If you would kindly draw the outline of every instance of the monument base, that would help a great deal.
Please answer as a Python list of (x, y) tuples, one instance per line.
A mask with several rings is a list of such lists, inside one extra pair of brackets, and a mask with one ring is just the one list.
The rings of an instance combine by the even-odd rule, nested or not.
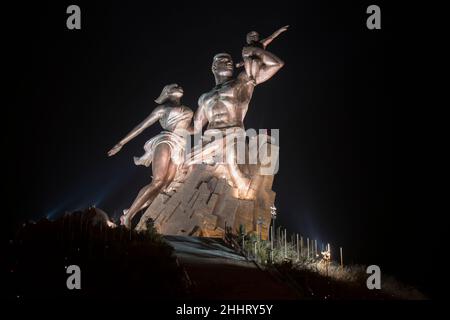
[(260, 165), (240, 165), (240, 169), (251, 178), (250, 188), (244, 197), (241, 191), (230, 183), (231, 179), (225, 165), (206, 165), (202, 164), (192, 166), (181, 182), (177, 181), (172, 182), (165, 192), (161, 192), (153, 201), (141, 218), (136, 228), (141, 231), (146, 229), (148, 220), (152, 219), (155, 227), (161, 234), (170, 235), (182, 235), (212, 237), (223, 237), (227, 227), (234, 233), (238, 235), (240, 228), (244, 228), (246, 233), (261, 233), (261, 239), (268, 239), (271, 219), (270, 207), (274, 205), (275, 193), (272, 189), (274, 175), (259, 175)]

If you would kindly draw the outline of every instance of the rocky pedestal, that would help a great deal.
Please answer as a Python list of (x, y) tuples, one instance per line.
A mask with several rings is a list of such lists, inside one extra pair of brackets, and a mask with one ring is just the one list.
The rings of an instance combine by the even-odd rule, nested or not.
[[(269, 235), (271, 216), (270, 207), (274, 205), (275, 193), (272, 189), (274, 175), (261, 175), (260, 165), (240, 165), (240, 169), (251, 178), (250, 190), (244, 194), (231, 184), (226, 165), (201, 165), (193, 165), (181, 180), (182, 182), (172, 182), (165, 192), (160, 193), (146, 210), (136, 228), (138, 230), (145, 230), (148, 220), (152, 219), (155, 227), (161, 233), (167, 235), (182, 235), (212, 237), (223, 237), (226, 228), (231, 228), (233, 233), (237, 234), (241, 225), (245, 228), (245, 232), (261, 233), (262, 239), (267, 239)], [(258, 219), (261, 223), (261, 230), (258, 224)]]

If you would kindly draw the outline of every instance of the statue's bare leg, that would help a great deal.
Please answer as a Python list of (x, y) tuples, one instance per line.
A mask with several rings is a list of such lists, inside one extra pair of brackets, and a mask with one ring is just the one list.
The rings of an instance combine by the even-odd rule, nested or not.
[(168, 173), (166, 181), (167, 181), (164, 187), (165, 188), (167, 188), (174, 179), (176, 175), (178, 167), (178, 166), (173, 163), (173, 161), (171, 161), (171, 162), (168, 169)]
[(252, 81), (253, 84), (256, 85), (256, 79), (258, 75), (260, 67), (260, 59), (256, 58), (250, 58), (252, 57), (244, 59), (244, 62), (246, 73), (250, 81)]
[[(178, 167), (177, 165), (176, 165), (171, 161), (168, 172), (167, 182), (165, 186), (162, 188), (167, 188), (171, 183), (174, 179), (177, 173)], [(152, 198), (148, 199), (147, 200), (141, 208), (140, 210), (142, 210), (149, 206), (152, 202), (155, 196), (157, 196), (157, 194), (154, 194), (156, 195)], [(142, 193), (151, 185), (147, 185), (149, 186), (144, 187), (138, 195), (138, 197), (142, 195)]]
[[(149, 188), (151, 184), (149, 184), (145, 186), (141, 189), (133, 202), (133, 203), (137, 201), (140, 197), (141, 198), (145, 191)], [(141, 207), (140, 211), (141, 210), (148, 206), (149, 205), (149, 201), (148, 201)], [(125, 213), (130, 209), (126, 209), (125, 211), (124, 209), (124, 213)]]
[(233, 184), (240, 190), (242, 194), (246, 194), (250, 186), (251, 179), (242, 172), (238, 166), (237, 159), (238, 161), (237, 152), (234, 145), (226, 148), (226, 160), (228, 167), (229, 173), (231, 177)]
[[(260, 59), (251, 59), (251, 79), (256, 81), (257, 77), (258, 77), (261, 63)], [(256, 83), (257, 82), (253, 83), (256, 84)]]
[(245, 70), (248, 78), (251, 79), (252, 79), (252, 59), (248, 58), (245, 58), (244, 61)]
[(169, 176), (169, 168), (173, 165), (171, 159), (171, 149), (168, 144), (162, 143), (155, 148), (153, 155), (152, 168), (153, 178), (151, 184), (143, 188), (140, 193), (126, 213), (122, 216), (121, 221), (125, 226), (130, 227), (131, 225), (131, 221), (135, 214), (140, 211), (147, 201), (155, 197), (167, 183), (167, 179)]
[(151, 184), (147, 184), (149, 185), (144, 186), (139, 192), (137, 196), (133, 202), (133, 203), (143, 195), (141, 194), (144, 194), (146, 190), (150, 187)]

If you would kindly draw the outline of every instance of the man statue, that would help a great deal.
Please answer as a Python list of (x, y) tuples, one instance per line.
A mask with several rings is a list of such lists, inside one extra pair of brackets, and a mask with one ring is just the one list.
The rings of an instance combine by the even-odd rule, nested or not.
[[(226, 135), (231, 133), (244, 130), (243, 120), (247, 112), (249, 103), (251, 99), (255, 86), (268, 80), (280, 70), (283, 66), (284, 62), (276, 56), (263, 48), (247, 46), (242, 49), (242, 54), (245, 59), (258, 59), (259, 69), (254, 79), (248, 76), (252, 74), (251, 70), (243, 71), (233, 78), (234, 64), (230, 55), (226, 53), (219, 53), (214, 56), (212, 66), (212, 71), (215, 78), (216, 86), (209, 91), (200, 96), (198, 103), (199, 106), (194, 115), (194, 127), (192, 131), (198, 134), (207, 123), (208, 125), (204, 135), (205, 136), (212, 132), (214, 137), (219, 130)], [(245, 174), (241, 172), (236, 162), (237, 156), (234, 148), (227, 148), (225, 157), (231, 179), (235, 186), (245, 194), (250, 186), (250, 180)], [(208, 152), (208, 146), (204, 144), (198, 149), (194, 149), (186, 163), (188, 165), (207, 162), (205, 156)], [(253, 64), (247, 63), (244, 67), (248, 68)]]

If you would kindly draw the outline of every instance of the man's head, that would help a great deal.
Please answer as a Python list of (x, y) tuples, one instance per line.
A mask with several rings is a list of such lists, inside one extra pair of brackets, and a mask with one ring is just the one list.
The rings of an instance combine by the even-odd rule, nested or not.
[(214, 56), (212, 66), (212, 71), (215, 76), (230, 77), (234, 74), (233, 73), (234, 67), (232, 58), (230, 54), (226, 53), (219, 53)]
[(259, 36), (258, 32), (254, 31), (251, 31), (247, 34), (246, 39), (247, 43), (250, 44), (254, 43), (259, 41)]
[(180, 99), (183, 95), (184, 91), (183, 91), (182, 87), (177, 84), (169, 84), (164, 87), (160, 95), (155, 101), (156, 103), (161, 104), (165, 102), (170, 99), (175, 99), (173, 100)]

